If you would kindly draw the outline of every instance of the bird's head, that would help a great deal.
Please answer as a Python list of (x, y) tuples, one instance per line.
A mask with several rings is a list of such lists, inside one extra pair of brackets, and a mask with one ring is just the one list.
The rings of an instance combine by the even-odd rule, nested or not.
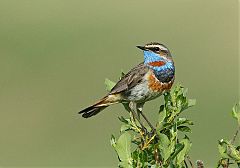
[(166, 63), (167, 62), (172, 62), (172, 59), (171, 54), (167, 47), (164, 45), (157, 42), (152, 42), (142, 46), (138, 46), (136, 47), (142, 50), (143, 50), (144, 54), (144, 63), (146, 64), (156, 62), (161, 62), (161, 61)]

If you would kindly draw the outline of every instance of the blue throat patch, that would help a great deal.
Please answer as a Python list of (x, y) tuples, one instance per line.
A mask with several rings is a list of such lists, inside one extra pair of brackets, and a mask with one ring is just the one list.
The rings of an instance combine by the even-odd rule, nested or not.
[[(148, 66), (149, 68), (153, 69), (155, 75), (157, 79), (161, 82), (165, 83), (171, 81), (174, 77), (175, 73), (175, 69), (173, 61), (169, 60), (168, 62), (167, 60), (163, 58), (159, 55), (153, 52), (149, 51), (144, 51), (144, 64)], [(165, 62), (165, 64), (161, 66), (152, 66), (148, 64), (154, 62), (158, 62), (160, 61)]]

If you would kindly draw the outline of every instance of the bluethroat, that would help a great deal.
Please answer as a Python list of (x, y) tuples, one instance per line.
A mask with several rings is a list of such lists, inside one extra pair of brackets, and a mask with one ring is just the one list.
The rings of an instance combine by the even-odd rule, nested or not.
[(141, 122), (139, 114), (141, 114), (148, 123), (153, 129), (153, 127), (142, 112), (142, 110), (144, 103), (150, 100), (157, 98), (165, 92), (170, 90), (174, 82), (175, 74), (175, 68), (173, 60), (170, 52), (166, 46), (157, 42), (152, 42), (142, 46), (137, 46), (137, 48), (142, 49), (144, 56), (144, 61), (133, 68), (119, 80), (116, 84), (107, 95), (98, 101), (94, 104), (80, 111), (79, 114), (82, 114), (82, 117), (87, 118), (91, 117), (97, 114), (109, 106), (114, 104), (121, 103), (128, 103), (134, 118), (138, 119), (139, 123), (143, 126)]

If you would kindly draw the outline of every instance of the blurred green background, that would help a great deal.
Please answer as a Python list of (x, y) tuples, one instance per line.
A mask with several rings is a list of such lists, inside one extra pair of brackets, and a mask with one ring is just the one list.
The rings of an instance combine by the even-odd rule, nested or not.
[[(134, 46), (153, 41), (162, 42), (170, 48), (176, 64), (176, 80), (189, 89), (189, 97), (197, 98), (197, 105), (189, 110), (187, 116), (194, 121), (193, 132), (190, 136), (193, 142), (191, 156), (193, 160), (202, 159), (208, 167), (214, 166), (219, 157), (217, 149), (217, 140), (225, 137), (231, 138), (236, 128), (236, 124), (230, 115), (231, 107), (239, 100), (238, 27), (238, 1), (234, 0), (214, 1), (194, 1), (186, 0), (176, 1), (154, 0), (150, 1), (134, 0), (113, 1), (109, 0), (88, 1), (78, 0), (0, 0), (0, 135), (0, 166), (31, 166), (96, 167), (116, 167), (118, 162), (117, 157), (109, 142), (111, 134), (119, 135), (120, 123), (117, 118), (119, 115), (128, 116), (121, 105), (112, 106), (97, 116), (87, 120), (82, 118), (76, 113), (81, 109), (91, 104), (106, 93), (104, 83), (106, 77), (117, 81), (122, 68), (125, 72), (143, 60), (142, 52)], [(163, 99), (160, 98), (146, 104), (145, 113), (153, 120)]]

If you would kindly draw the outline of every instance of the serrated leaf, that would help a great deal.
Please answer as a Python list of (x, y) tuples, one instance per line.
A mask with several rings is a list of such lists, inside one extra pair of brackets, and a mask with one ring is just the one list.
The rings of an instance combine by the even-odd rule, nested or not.
[(116, 83), (112, 81), (107, 78), (106, 77), (105, 82), (106, 89), (107, 91), (111, 91), (111, 90), (115, 85)]

